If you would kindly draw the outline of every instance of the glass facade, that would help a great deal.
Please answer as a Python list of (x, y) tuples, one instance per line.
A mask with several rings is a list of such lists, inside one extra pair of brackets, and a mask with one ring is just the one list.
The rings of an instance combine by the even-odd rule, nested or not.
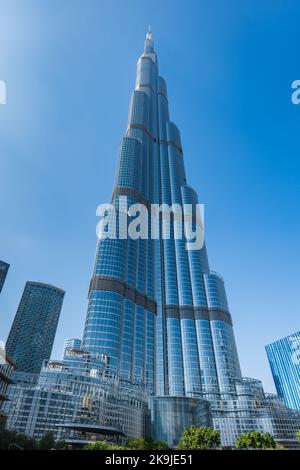
[(287, 407), (297, 410), (300, 410), (300, 331), (279, 340), (266, 346), (266, 350), (274, 381), (278, 395), (283, 399)]
[(295, 447), (297, 446), (296, 433), (300, 427), (300, 413), (288, 409), (277, 395), (265, 393), (261, 381), (251, 378), (244, 378), (236, 380), (236, 395), (230, 399), (217, 401), (211, 403), (211, 411), (213, 422), (213, 428), (220, 430), (222, 446), (227, 447), (234, 446), (237, 437), (243, 433), (253, 431), (268, 432), (274, 437), (276, 441)]
[(36, 374), (24, 373), (15, 373), (13, 378), (15, 383), (9, 387), (8, 394), (9, 400), (3, 405), (3, 411), (7, 416), (7, 428), (40, 439), (46, 432), (52, 431), (56, 439), (64, 438), (69, 443), (78, 443), (82, 444), (96, 439), (117, 442), (124, 442), (127, 438), (144, 436), (148, 425), (147, 416), (147, 403), (145, 391), (120, 381), (118, 377), (107, 375), (107, 359), (102, 356), (92, 356), (86, 351), (68, 348), (64, 361), (45, 361), (37, 381)]
[[(83, 339), (83, 347), (91, 352), (107, 354), (110, 370), (132, 383), (145, 384), (150, 395), (201, 397), (211, 399), (221, 396), (225, 398), (234, 393), (234, 379), (241, 375), (223, 281), (219, 275), (210, 271), (205, 246), (200, 250), (186, 250), (186, 238), (176, 239), (175, 219), (171, 217), (170, 240), (159, 236), (158, 240), (106, 239), (99, 240), (96, 252), (94, 272), (90, 287), (88, 308)], [(157, 57), (154, 48), (152, 35), (149, 31), (146, 38), (144, 51), (137, 63), (136, 81), (130, 104), (128, 126), (121, 143), (112, 203), (118, 209), (122, 203), (121, 196), (127, 196), (128, 204), (141, 203), (148, 207), (152, 204), (198, 204), (196, 193), (186, 182), (182, 147), (178, 128), (170, 121), (166, 83), (159, 74)], [(162, 234), (163, 227), (161, 219), (157, 230)], [(117, 220), (118, 229), (121, 222)]]
[(265, 393), (259, 380), (248, 378), (235, 379), (235, 393), (226, 399), (207, 401), (202, 399), (185, 397), (154, 397), (149, 399), (149, 405), (151, 412), (151, 431), (154, 438), (167, 441), (170, 447), (177, 446), (185, 428), (192, 425), (210, 427), (220, 431), (221, 446), (230, 448), (234, 447), (237, 437), (246, 432), (257, 431), (264, 433), (268, 432), (279, 442), (292, 448), (297, 448), (296, 432), (300, 429), (300, 412), (288, 409), (277, 395)]
[(53, 345), (55, 335), (63, 301), (65, 292), (60, 289), (50, 285), (37, 282), (27, 282), (16, 314), (6, 343), (6, 350), (9, 357), (16, 363), (19, 372), (38, 373), (40, 370), (44, 359), (49, 359)]
[(9, 268), (10, 265), (5, 262), (0, 260), (0, 294), (3, 288), (4, 284)]
[(197, 398), (183, 397), (154, 397), (149, 400), (149, 405), (151, 412), (151, 434), (154, 439), (166, 441), (170, 447), (176, 447), (180, 440), (185, 429), (189, 426), (193, 425), (197, 426), (212, 427), (212, 421), (209, 402)]

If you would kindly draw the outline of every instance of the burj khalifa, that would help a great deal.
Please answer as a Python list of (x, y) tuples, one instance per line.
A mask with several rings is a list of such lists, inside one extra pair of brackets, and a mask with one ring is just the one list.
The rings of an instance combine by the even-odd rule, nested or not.
[[(170, 237), (154, 239), (104, 238), (98, 239), (93, 276), (90, 284), (89, 301), (82, 346), (88, 351), (107, 355), (110, 372), (132, 383), (144, 384), (147, 388), (149, 395), (202, 397), (207, 400), (230, 398), (235, 392), (235, 380), (241, 376), (230, 314), (222, 276), (210, 270), (205, 244), (199, 249), (187, 250), (185, 237), (175, 237), (174, 216), (171, 220)], [(119, 210), (126, 195), (128, 206), (139, 203), (148, 208), (152, 205), (196, 205), (198, 201), (196, 192), (187, 182), (185, 171), (184, 157), (179, 130), (170, 119), (166, 81), (160, 76), (152, 34), (148, 32), (145, 42), (144, 50), (137, 63), (135, 88), (131, 98), (127, 128), (121, 142), (112, 201), (113, 206)], [(129, 213), (127, 224), (132, 218)]]

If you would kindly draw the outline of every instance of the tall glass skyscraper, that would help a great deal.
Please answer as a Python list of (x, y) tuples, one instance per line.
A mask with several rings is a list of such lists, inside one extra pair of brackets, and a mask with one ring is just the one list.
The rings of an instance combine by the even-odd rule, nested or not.
[(1, 293), (8, 271), (10, 265), (9, 264), (5, 262), (0, 260), (0, 293)]
[[(99, 239), (97, 247), (93, 277), (90, 286), (88, 309), (83, 340), (83, 348), (92, 352), (103, 353), (108, 356), (111, 370), (131, 382), (145, 383), (150, 394), (176, 396), (203, 397), (209, 400), (220, 397), (230, 397), (235, 391), (235, 379), (241, 376), (239, 364), (223, 280), (220, 275), (210, 270), (205, 246), (200, 250), (186, 250), (186, 240), (175, 238), (174, 216), (171, 220), (171, 235), (170, 239), (113, 239)], [(177, 204), (197, 204), (197, 194), (187, 183), (184, 166), (184, 159), (179, 130), (170, 118), (166, 83), (160, 75), (151, 32), (146, 37), (144, 51), (138, 61), (135, 88), (131, 98), (127, 128), (121, 143), (112, 203), (117, 210), (126, 210), (121, 205), (125, 195), (129, 206), (135, 203), (144, 204), (148, 209), (151, 204)], [(119, 216), (116, 223), (120, 227), (121, 221)]]
[(44, 359), (49, 359), (52, 349), (65, 292), (62, 290), (51, 285), (38, 282), (27, 282), (15, 317), (6, 343), (6, 351), (9, 357), (16, 363), (18, 372), (39, 373)]
[(300, 331), (272, 343), (266, 346), (266, 350), (273, 377), (278, 395), (283, 399), (287, 407), (297, 410), (300, 410)]

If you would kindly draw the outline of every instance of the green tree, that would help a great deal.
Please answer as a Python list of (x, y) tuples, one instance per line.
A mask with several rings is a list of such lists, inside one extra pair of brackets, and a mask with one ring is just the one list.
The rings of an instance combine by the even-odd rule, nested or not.
[(7, 450), (9, 446), (10, 443), (12, 443), (16, 442), (16, 433), (13, 431), (9, 431), (4, 429), (0, 431), (0, 450)]
[(3, 432), (5, 430), (6, 418), (3, 414), (0, 413), (0, 432)]
[(153, 447), (149, 448), (149, 450), (165, 450), (169, 449), (167, 442), (163, 441), (153, 441)]
[(140, 450), (144, 450), (146, 445), (146, 439), (141, 437), (142, 438), (132, 438), (127, 441), (127, 446), (129, 449)]
[(215, 448), (221, 445), (220, 437), (220, 432), (211, 428), (193, 426), (189, 426), (191, 427), (186, 428), (183, 434), (178, 447), (180, 449), (204, 449)]
[(296, 434), (297, 439), (300, 441), (300, 430), (298, 430)]
[(263, 448), (266, 449), (275, 449), (276, 447), (276, 443), (273, 437), (270, 433), (267, 432), (263, 434), (263, 444), (264, 444)]
[(23, 434), (16, 434), (15, 443), (25, 450), (36, 450), (37, 448), (37, 443), (34, 438), (29, 438), (27, 435)]
[(49, 450), (55, 448), (55, 442), (54, 437), (52, 432), (47, 432), (40, 440), (38, 444), (39, 451), (40, 450)]
[(95, 442), (88, 444), (83, 447), (83, 450), (126, 450), (126, 447), (122, 446), (120, 446), (108, 443), (105, 441), (95, 441)]
[(276, 443), (273, 437), (268, 433), (261, 433), (257, 431), (253, 431), (251, 432), (247, 432), (243, 434), (236, 439), (236, 447), (239, 449), (276, 449)]
[(276, 446), (275, 449), (271, 449), (274, 450), (286, 450), (288, 449), (281, 444), (276, 442)]
[(139, 450), (159, 450), (168, 449), (168, 446), (166, 442), (162, 441), (156, 441), (150, 438), (133, 438), (128, 440), (127, 445), (128, 449)]
[[(2, 429), (0, 432), (0, 450), (15, 449), (19, 447), (25, 450), (35, 450), (37, 447), (37, 442), (33, 439), (28, 437), (24, 434), (18, 434), (14, 431)], [(14, 446), (15, 443), (17, 446)]]
[(67, 445), (66, 441), (62, 439), (61, 439), (55, 442), (55, 449), (58, 450), (62, 450), (67, 449), (68, 446)]

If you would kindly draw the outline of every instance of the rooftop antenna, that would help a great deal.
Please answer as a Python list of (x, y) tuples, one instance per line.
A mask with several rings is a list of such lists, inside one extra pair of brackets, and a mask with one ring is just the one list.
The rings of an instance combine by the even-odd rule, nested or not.
[(147, 39), (152, 39), (152, 34), (151, 27), (149, 24), (147, 35)]

